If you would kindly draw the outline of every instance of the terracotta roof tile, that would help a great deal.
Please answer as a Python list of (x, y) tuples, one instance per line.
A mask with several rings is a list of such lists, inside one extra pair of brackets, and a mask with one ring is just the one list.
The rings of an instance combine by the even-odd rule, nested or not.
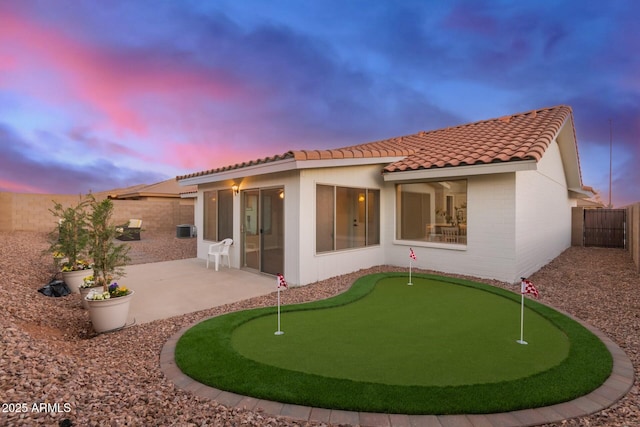
[(178, 180), (195, 177), (288, 159), (293, 159), (297, 161), (335, 159), (397, 157), (403, 157), (403, 159), (385, 166), (382, 172), (389, 173), (399, 171), (412, 170), (525, 160), (539, 161), (548, 147), (572, 112), (570, 107), (561, 105), (463, 125), (430, 131), (421, 131), (414, 134), (340, 148), (327, 150), (307, 150), (289, 151), (282, 154), (177, 177)]
[(416, 153), (385, 167), (383, 172), (390, 172), (462, 165), (471, 165), (481, 163), (502, 162), (522, 160), (534, 160), (539, 161), (551, 142), (555, 138), (565, 121), (572, 114), (569, 106), (557, 106), (469, 124), (430, 132), (421, 132), (415, 135), (419, 141), (418, 145), (422, 147)]

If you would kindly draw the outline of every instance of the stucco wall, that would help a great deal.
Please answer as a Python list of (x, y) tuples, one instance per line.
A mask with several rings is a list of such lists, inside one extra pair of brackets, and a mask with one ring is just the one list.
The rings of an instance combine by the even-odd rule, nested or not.
[[(0, 193), (0, 231), (26, 231), (49, 232), (55, 227), (56, 221), (49, 209), (53, 208), (53, 201), (60, 202), (64, 207), (78, 204), (79, 195), (66, 195), (11, 193)], [(115, 223), (125, 223), (132, 218), (143, 219), (143, 229), (152, 232), (175, 232), (175, 226), (179, 224), (193, 224), (193, 201), (189, 199), (159, 200), (114, 200), (114, 214), (113, 219)]]
[(304, 237), (300, 239), (300, 248), (299, 252), (301, 260), (299, 270), (300, 283), (307, 284), (338, 275), (344, 274), (384, 263), (384, 247), (388, 240), (385, 230), (392, 222), (392, 218), (388, 217), (388, 212), (381, 209), (381, 240), (380, 245), (373, 245), (368, 247), (316, 254), (316, 238), (315, 234), (316, 226), (316, 184), (322, 184), (357, 188), (380, 189), (381, 207), (394, 202), (388, 196), (387, 192), (383, 191), (384, 183), (380, 173), (381, 165), (369, 165), (360, 167), (344, 168), (311, 169), (301, 171), (300, 202), (301, 209), (299, 234)]
[(518, 275), (527, 276), (536, 271), (556, 257), (571, 245), (571, 208), (575, 205), (575, 201), (569, 199), (567, 186), (558, 146), (554, 141), (548, 148), (545, 155), (537, 165), (537, 170), (531, 171), (524, 171), (516, 173), (516, 271)]
[[(346, 168), (307, 169), (246, 178), (200, 186), (195, 215), (197, 226), (202, 226), (202, 203), (203, 191), (219, 188), (226, 189), (237, 183), (241, 190), (285, 186), (285, 261), (284, 272), (288, 282), (295, 284), (306, 284), (365, 268), (384, 264), (409, 267), (409, 247), (413, 248), (417, 256), (416, 267), (449, 273), (461, 274), (516, 283), (521, 275), (527, 275), (544, 265), (569, 246), (571, 235), (571, 209), (558, 147), (553, 145), (536, 171), (515, 172), (467, 177), (467, 245), (462, 245), (420, 241), (396, 240), (395, 183), (383, 181), (380, 164)], [(316, 184), (375, 189), (380, 189), (380, 245), (316, 254)], [(241, 197), (236, 195), (234, 202), (234, 244), (231, 250), (231, 265), (239, 269), (241, 261), (241, 223), (240, 219)], [(200, 232), (198, 239), (198, 257), (205, 258), (210, 242), (203, 239)]]

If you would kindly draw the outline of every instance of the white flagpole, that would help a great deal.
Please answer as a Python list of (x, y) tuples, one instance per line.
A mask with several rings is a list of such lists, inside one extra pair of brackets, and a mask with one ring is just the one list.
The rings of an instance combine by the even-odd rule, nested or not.
[(280, 315), (280, 279), (281, 278), (277, 277), (277, 318), (278, 328), (274, 335), (281, 335), (285, 333), (282, 330), (281, 332)]
[(526, 345), (528, 344), (523, 338), (523, 333), (524, 311), (524, 279), (522, 279), (521, 284), (521, 301), (520, 332), (520, 339), (516, 341), (520, 344)]

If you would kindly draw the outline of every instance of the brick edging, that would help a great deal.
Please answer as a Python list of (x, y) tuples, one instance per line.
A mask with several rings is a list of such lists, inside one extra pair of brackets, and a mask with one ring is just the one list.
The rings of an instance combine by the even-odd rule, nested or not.
[(522, 427), (559, 422), (566, 419), (586, 416), (600, 411), (610, 406), (625, 396), (633, 386), (635, 373), (632, 362), (620, 347), (598, 329), (582, 322), (569, 314), (563, 313), (594, 333), (605, 345), (613, 357), (613, 368), (610, 376), (600, 387), (585, 395), (570, 401), (543, 407), (491, 414), (447, 415), (411, 415), (372, 413), (325, 409), (263, 400), (220, 390), (200, 383), (185, 375), (176, 365), (174, 355), (177, 342), (184, 333), (196, 324), (205, 320), (201, 320), (178, 331), (165, 342), (160, 354), (160, 367), (165, 376), (178, 388), (215, 401), (226, 406), (251, 410), (261, 409), (265, 414), (301, 420), (337, 424), (346, 424), (375, 427), (465, 425), (470, 427), (491, 425), (509, 427)]

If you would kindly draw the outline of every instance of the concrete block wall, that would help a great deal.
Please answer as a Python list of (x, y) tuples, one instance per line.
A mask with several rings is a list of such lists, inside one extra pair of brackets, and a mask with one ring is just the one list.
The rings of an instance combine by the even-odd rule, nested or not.
[(640, 202), (627, 207), (627, 238), (628, 240), (627, 245), (637, 269), (640, 273)]
[(62, 195), (13, 193), (11, 199), (11, 203), (8, 208), (11, 212), (12, 218), (11, 227), (7, 230), (2, 231), (25, 231), (48, 232), (54, 229), (57, 221), (49, 210), (53, 208), (54, 200), (66, 207), (77, 204), (79, 200), (79, 195)]
[(584, 207), (573, 207), (572, 209), (571, 222), (572, 220), (571, 233), (571, 246), (583, 246), (584, 242)]
[(12, 208), (13, 204), (13, 193), (0, 192), (0, 231), (7, 231), (12, 229), (13, 221), (13, 212)]
[(191, 217), (187, 219), (187, 206), (180, 205), (177, 201), (130, 200), (114, 200), (114, 215), (113, 219), (116, 224), (124, 224), (133, 218), (142, 220), (142, 229), (151, 232), (175, 231), (175, 226), (181, 224), (193, 224), (193, 206), (191, 206)]
[[(56, 224), (56, 220), (50, 211), (55, 201), (66, 207), (78, 204), (79, 195), (7, 193), (0, 193), (0, 231), (24, 231), (47, 232), (52, 231)], [(194, 208), (192, 199), (173, 199), (160, 201), (148, 200), (114, 200), (114, 214), (113, 219), (116, 224), (125, 223), (132, 218), (143, 219), (143, 229), (152, 232), (170, 232), (175, 233), (175, 226), (181, 224), (194, 224)]]

